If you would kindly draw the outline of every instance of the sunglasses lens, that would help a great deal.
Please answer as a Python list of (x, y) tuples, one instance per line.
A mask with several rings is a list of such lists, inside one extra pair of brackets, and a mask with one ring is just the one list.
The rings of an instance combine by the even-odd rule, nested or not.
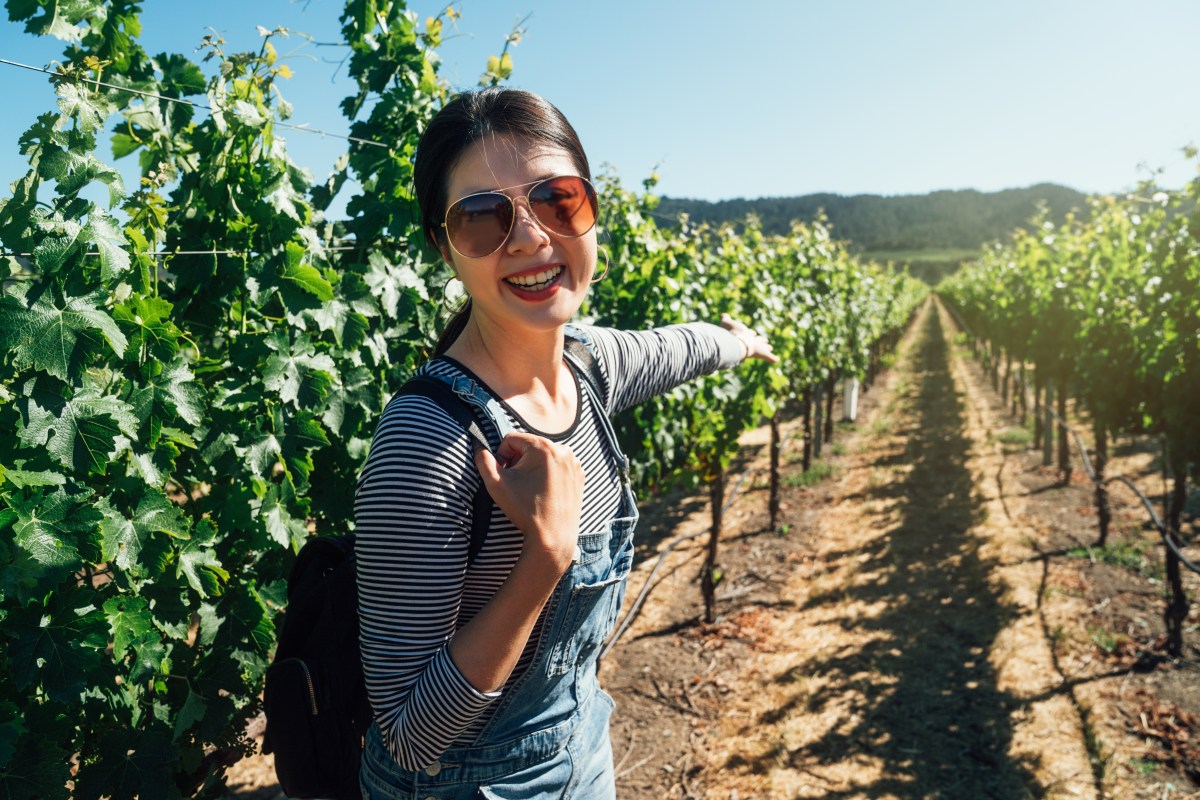
[(513, 221), (513, 204), (510, 198), (499, 192), (488, 192), (465, 197), (458, 201), (446, 212), (446, 230), (455, 250), (464, 256), (474, 258), (489, 255), (501, 246), (507, 237)]
[(540, 223), (553, 233), (568, 237), (578, 237), (588, 232), (597, 220), (598, 206), (595, 190), (585, 179), (574, 176), (562, 176), (543, 181), (532, 188), (528, 196), (530, 206)]

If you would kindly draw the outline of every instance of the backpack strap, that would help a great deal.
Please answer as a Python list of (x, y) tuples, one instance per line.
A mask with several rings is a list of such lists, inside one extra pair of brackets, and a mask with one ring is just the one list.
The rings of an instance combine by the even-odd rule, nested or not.
[[(396, 394), (413, 394), (423, 396), (431, 400), (453, 417), (473, 440), (471, 448), (481, 447), (491, 450), (493, 449), (474, 416), (467, 407), (462, 395), (445, 380), (435, 376), (420, 375), (412, 377)], [(493, 501), (485, 486), (481, 486), (474, 497), (472, 505), (472, 525), (470, 533), (467, 563), (469, 567), (482, 549), (491, 519)], [(493, 422), (498, 431), (509, 427), (506, 422), (497, 421), (492, 411), (484, 406), (485, 413)], [(501, 441), (507, 431), (500, 434)]]
[(588, 334), (578, 327), (569, 324), (564, 327), (564, 352), (575, 361), (579, 371), (591, 385), (595, 395), (599, 398), (602, 404), (607, 403), (607, 386), (597, 358), (595, 345)]

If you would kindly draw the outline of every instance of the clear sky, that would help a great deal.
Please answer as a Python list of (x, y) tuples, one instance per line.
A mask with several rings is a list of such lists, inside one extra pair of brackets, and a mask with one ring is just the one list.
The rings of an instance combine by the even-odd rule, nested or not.
[[(658, 165), (661, 194), (709, 199), (797, 195), (815, 192), (902, 194), (965, 188), (992, 190), (1051, 181), (1089, 192), (1119, 191), (1162, 166), (1164, 184), (1178, 187), (1196, 173), (1180, 150), (1200, 140), (1200, 3), (1189, 0), (1010, 0), (985, 4), (966, 0), (744, 0), (740, 2), (464, 0), (456, 33), (442, 46), (442, 75), (456, 88), (472, 87), (517, 20), (528, 15), (526, 36), (514, 51), (513, 85), (539, 92), (560, 107), (578, 130), (595, 168), (610, 162), (627, 185), (635, 185)], [(143, 43), (153, 53), (168, 50), (190, 54), (210, 25), (222, 33), (233, 50), (257, 47), (256, 25), (285, 25), (326, 42), (337, 42), (340, 0), (209, 0), (197, 3), (145, 0)], [(315, 46), (291, 39), (299, 49), (288, 62), (297, 75), (286, 86), (298, 122), (336, 132), (348, 130), (336, 104), (351, 91), (340, 61), (344, 48)], [(6, 111), (0, 118), (0, 180), (5, 186), (24, 171), (16, 139), (55, 100), (44, 76), (0, 65)], [(62, 53), (61, 42), (24, 33), (20, 25), (0, 22), (0, 58), (45, 65)], [(321, 178), (345, 145), (337, 140), (292, 131), (285, 134), (294, 157)], [(410, 2), (422, 19), (442, 4)]]

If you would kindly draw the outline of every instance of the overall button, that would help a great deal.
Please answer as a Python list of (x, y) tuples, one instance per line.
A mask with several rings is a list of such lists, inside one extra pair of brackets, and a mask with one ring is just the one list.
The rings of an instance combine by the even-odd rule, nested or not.
[(437, 776), (441, 771), (443, 766), (440, 761), (435, 761), (426, 767), (424, 771), (428, 776), (433, 777)]

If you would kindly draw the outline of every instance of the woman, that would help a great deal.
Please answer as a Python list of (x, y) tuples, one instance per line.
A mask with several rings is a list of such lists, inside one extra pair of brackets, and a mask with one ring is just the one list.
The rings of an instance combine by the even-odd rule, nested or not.
[[(361, 637), (364, 671), (375, 718), (364, 753), (361, 781), (364, 798), (612, 798), (615, 793), (608, 722), (614, 702), (596, 684), (596, 655), (620, 607), (638, 513), (608, 416), (698, 375), (734, 365), (751, 356), (776, 360), (766, 340), (726, 317), (727, 329), (702, 322), (637, 332), (577, 327), (591, 343), (606, 384), (603, 398), (563, 360), (565, 330), (597, 272), (596, 203), (588, 163), (575, 131), (555, 107), (530, 92), (495, 88), (462, 95), (442, 108), (422, 136), (416, 158), (415, 185), (425, 233), (461, 282), (470, 300), (449, 325), (432, 358), (419, 372), (469, 378), (495, 399), (509, 431), (496, 452), (472, 447), (462, 427), (424, 396), (399, 396), (385, 409), (360, 478), (355, 504)], [(467, 561), (472, 502), (481, 481), (496, 506), (479, 556)]]

